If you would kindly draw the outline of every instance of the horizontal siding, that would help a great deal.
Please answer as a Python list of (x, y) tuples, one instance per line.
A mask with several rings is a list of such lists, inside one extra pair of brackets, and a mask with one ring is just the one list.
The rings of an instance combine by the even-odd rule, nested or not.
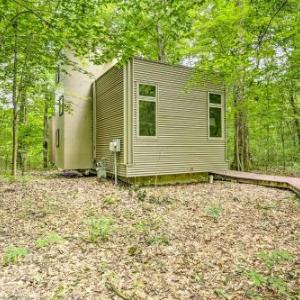
[(126, 176), (126, 170), (124, 165), (123, 142), (123, 125), (124, 121), (123, 112), (123, 70), (113, 66), (111, 69), (96, 81), (96, 157), (97, 161), (104, 161), (108, 172), (113, 173), (114, 156), (112, 152), (109, 151), (109, 143), (115, 138), (121, 139), (121, 152), (117, 154), (118, 164), (118, 174), (122, 176)]
[[(204, 80), (199, 82), (197, 87), (188, 88), (189, 81), (193, 74), (191, 69), (160, 64), (134, 59), (133, 76), (134, 83), (133, 94), (133, 164), (127, 167), (127, 172), (129, 177), (138, 176), (200, 172), (204, 172), (227, 169), (227, 164), (225, 158), (226, 145), (225, 138), (218, 140), (208, 138), (208, 91), (214, 91), (220, 93), (224, 96), (224, 89), (222, 84)], [(137, 82), (144, 82), (155, 83), (159, 85), (158, 106), (158, 126), (157, 137), (153, 138), (145, 138), (137, 136)]]

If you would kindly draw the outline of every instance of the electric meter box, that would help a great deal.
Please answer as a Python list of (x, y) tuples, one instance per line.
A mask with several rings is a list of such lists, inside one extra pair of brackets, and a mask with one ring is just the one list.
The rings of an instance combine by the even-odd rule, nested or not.
[(120, 139), (113, 139), (113, 141), (109, 143), (109, 150), (112, 152), (120, 152), (120, 143), (121, 143)]

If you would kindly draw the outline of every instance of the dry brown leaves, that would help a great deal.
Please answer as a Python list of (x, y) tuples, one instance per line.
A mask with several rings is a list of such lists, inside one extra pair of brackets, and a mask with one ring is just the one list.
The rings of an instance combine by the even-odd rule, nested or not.
[[(267, 273), (263, 265), (257, 258), (257, 253), (264, 251), (285, 250), (292, 254), (294, 259), (275, 270), (282, 278), (288, 278), (288, 289), (294, 292), (299, 291), (299, 237), (300, 205), (291, 192), (275, 189), (242, 184), (217, 182), (213, 184), (196, 184), (146, 188), (146, 199), (139, 201), (135, 192), (130, 193), (128, 187), (122, 186), (115, 188), (111, 182), (100, 183), (94, 178), (74, 178), (70, 179), (46, 175), (38, 176), (27, 182), (0, 183), (0, 259), (2, 259), (5, 249), (11, 245), (28, 248), (29, 254), (18, 262), (0, 267), (0, 299), (247, 299), (252, 297), (250, 292), (254, 290), (264, 296), (264, 299), (288, 299), (287, 295), (262, 287), (255, 287), (245, 274), (246, 270), (256, 270)], [(87, 227), (84, 220), (91, 217), (106, 217), (115, 219), (114, 231), (106, 242), (90, 243), (87, 239)], [(64, 238), (64, 242), (40, 248), (36, 247), (36, 240), (54, 231)], [(216, 219), (207, 213), (207, 208), (216, 208), (220, 214)], [(104, 200), (111, 196), (115, 198), (111, 201)]]

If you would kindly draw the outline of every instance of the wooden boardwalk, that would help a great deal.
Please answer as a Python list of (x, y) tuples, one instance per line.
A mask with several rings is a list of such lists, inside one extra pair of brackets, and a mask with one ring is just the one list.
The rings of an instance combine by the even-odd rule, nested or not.
[(267, 175), (252, 173), (236, 171), (228, 170), (229, 171), (216, 172), (212, 172), (212, 174), (216, 180), (226, 180), (238, 182), (243, 183), (247, 183), (260, 185), (273, 187), (289, 189), (296, 193), (300, 198), (300, 178), (292, 177), (287, 177)]

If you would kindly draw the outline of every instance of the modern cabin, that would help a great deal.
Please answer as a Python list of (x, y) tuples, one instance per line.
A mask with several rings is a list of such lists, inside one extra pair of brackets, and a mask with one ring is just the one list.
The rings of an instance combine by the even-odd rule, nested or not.
[[(68, 113), (69, 124), (68, 128), (77, 128), (70, 137), (70, 132), (64, 131), (65, 144), (61, 146), (59, 142), (60, 136), (56, 137), (56, 146), (62, 154), (69, 140), (75, 140), (79, 144), (75, 149), (72, 145), (68, 152), (72, 156), (72, 150), (79, 154), (81, 146), (86, 148), (84, 153), (68, 159), (75, 164), (60, 164), (58, 151), (56, 157), (58, 167), (70, 169), (87, 169), (95, 167), (98, 162), (105, 167), (107, 173), (114, 175), (116, 162), (117, 176), (125, 180), (134, 182), (138, 179), (144, 181), (185, 181), (207, 179), (201, 175), (215, 171), (226, 170), (228, 166), (226, 159), (225, 102), (225, 93), (224, 86), (221, 81), (204, 79), (198, 80), (197, 84), (190, 84), (194, 72), (192, 68), (171, 65), (134, 58), (122, 67), (111, 66), (91, 84), (92, 90), (91, 113), (81, 117), (91, 119), (84, 122), (91, 122), (82, 128), (78, 121), (79, 117), (72, 120), (72, 111)], [(112, 147), (112, 142), (116, 143), (116, 153)], [(56, 128), (56, 134), (59, 135), (62, 129)], [(91, 156), (84, 157), (89, 152)], [(81, 159), (85, 163), (78, 163)]]

